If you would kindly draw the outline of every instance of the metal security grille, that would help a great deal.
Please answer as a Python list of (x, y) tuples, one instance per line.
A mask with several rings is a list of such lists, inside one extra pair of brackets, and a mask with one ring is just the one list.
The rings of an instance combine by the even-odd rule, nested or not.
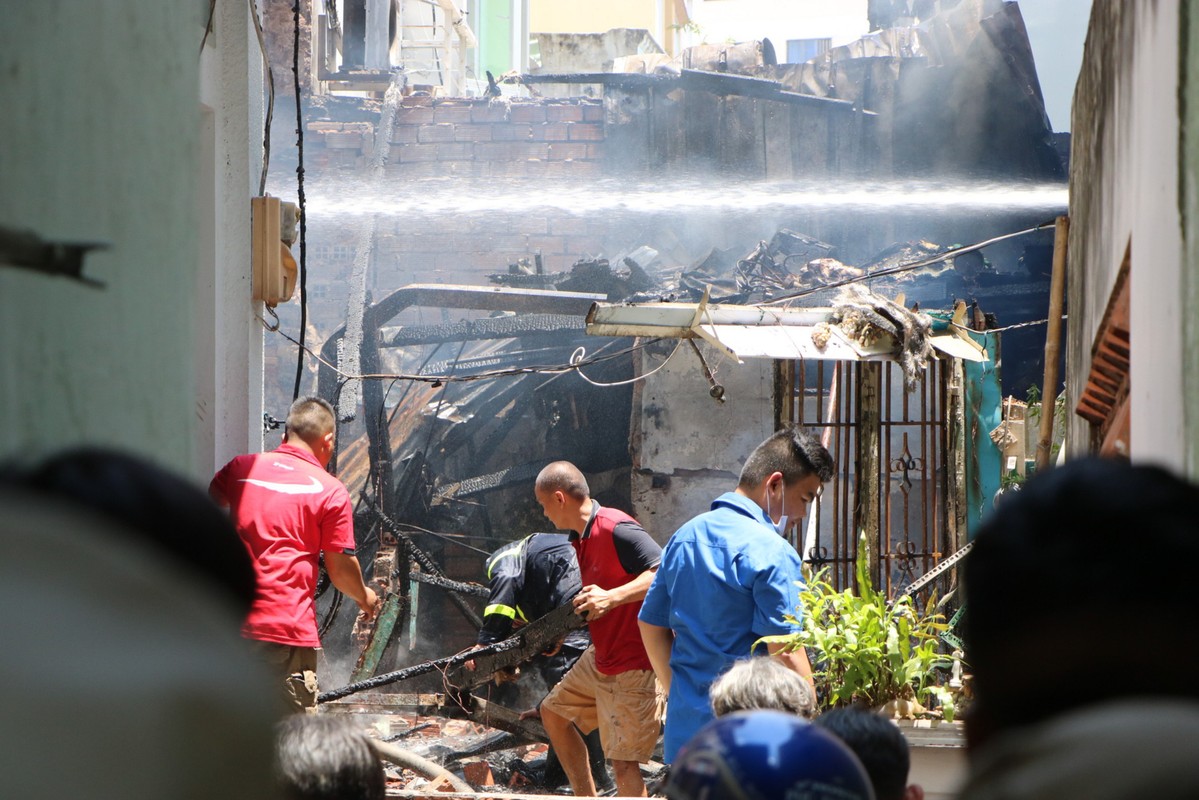
[(836, 461), (836, 475), (807, 517), (793, 532), (793, 543), (813, 568), (827, 567), (827, 579), (840, 589), (853, 586), (859, 532), (864, 530), (870, 549), (871, 572), (877, 587), (892, 597), (931, 568), (948, 552), (952, 497), (950, 479), (955, 463), (950, 453), (949, 414), (947, 409), (950, 363), (933, 360), (913, 393), (905, 392), (900, 366), (889, 362), (798, 361), (776, 362), (776, 421), (797, 424), (819, 435)]

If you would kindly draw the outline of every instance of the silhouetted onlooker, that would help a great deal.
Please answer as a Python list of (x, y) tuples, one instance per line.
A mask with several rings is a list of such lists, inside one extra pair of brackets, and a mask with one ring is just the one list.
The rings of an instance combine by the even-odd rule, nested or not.
[(709, 695), (714, 717), (720, 717), (736, 711), (762, 709), (785, 711), (807, 719), (815, 715), (815, 699), (813, 690), (809, 682), (774, 658), (759, 656), (737, 661), (712, 684)]
[(48, 501), (65, 502), (94, 511), (121, 526), (113, 530), (135, 535), (166, 554), (221, 592), (241, 619), (249, 609), (255, 592), (255, 576), (249, 556), (226, 513), (213, 503), (204, 490), (138, 456), (105, 448), (90, 446), (66, 450), (30, 467), (7, 466), (0, 475), (0, 483), (37, 493)]
[(1199, 797), (1199, 771), (1194, 766), (1193, 743), (1199, 732), (1199, 628), (1199, 595), (1193, 584), (1199, 557), (1199, 488), (1160, 468), (1104, 459), (1074, 461), (1033, 478), (1016, 495), (999, 506), (980, 531), (964, 566), (966, 656), (973, 674), (975, 699), (965, 718), (971, 754), (971, 777), (961, 796), (971, 799), (1086, 797), (1090, 800), (1139, 797)]
[[(60, 456), (40, 468), (0, 476), (0, 604), (1, 684), (7, 689), (0, 725), (0, 797), (144, 800), (166, 797), (252, 799), (275, 798), (271, 773), (272, 725), (277, 716), (268, 679), (238, 634), (238, 623), (236, 565), (247, 560), (244, 550), (227, 549), (228, 560), (193, 559), (176, 547), (184, 538), (169, 528), (191, 532), (195, 551), (234, 533), (198, 489), (178, 492), (188, 484), (132, 457), (92, 451), (84, 457)], [(28, 475), (38, 475), (44, 484), (30, 489)], [(162, 525), (143, 527), (140, 522), (155, 519)]]
[(385, 795), (385, 778), (382, 764), (370, 745), (367, 735), (354, 727), (350, 721), (336, 716), (307, 714), (291, 716), (279, 724), (276, 767), (284, 799), (289, 800), (381, 800)]
[(918, 785), (909, 785), (910, 755), (909, 746), (898, 726), (889, 719), (864, 709), (854, 708), (840, 708), (827, 711), (814, 720), (815, 724), (833, 733), (850, 747), (866, 769), (878, 800), (923, 800), (924, 790)]
[(874, 800), (874, 794), (867, 774), (859, 760), (847, 746), (833, 735), (794, 715), (778, 711), (760, 709), (732, 713), (718, 718), (704, 726), (681, 747), (671, 769), (663, 791), (669, 800), (777, 800), (781, 798), (802, 798), (806, 800)]

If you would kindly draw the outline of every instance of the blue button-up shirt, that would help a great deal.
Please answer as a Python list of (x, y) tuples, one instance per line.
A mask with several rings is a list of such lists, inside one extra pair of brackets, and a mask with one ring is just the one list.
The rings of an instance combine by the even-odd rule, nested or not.
[(659, 569), (643, 603), (638, 619), (675, 632), (670, 661), (672, 673), (665, 732), (665, 761), (671, 763), (681, 746), (712, 717), (708, 694), (711, 683), (737, 659), (749, 656), (752, 643), (762, 636), (788, 634), (798, 627), (784, 620), (784, 614), (800, 615), (798, 582), (802, 580), (801, 559), (793, 547), (777, 533), (767, 514), (749, 498), (728, 492), (715, 500), (710, 511), (689, 521), (674, 534), (665, 547)]

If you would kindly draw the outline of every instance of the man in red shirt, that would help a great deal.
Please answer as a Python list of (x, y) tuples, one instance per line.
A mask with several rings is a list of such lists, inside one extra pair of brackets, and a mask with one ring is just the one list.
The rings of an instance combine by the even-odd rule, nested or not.
[(637, 614), (660, 560), (661, 548), (629, 514), (601, 506), (591, 498), (585, 477), (572, 463), (561, 461), (546, 466), (536, 479), (535, 494), (547, 518), (559, 529), (573, 531), (570, 540), (576, 551), (583, 588), (572, 601), (577, 612), (586, 619), (593, 643), (540, 705), (541, 718), (576, 796), (597, 796), (589, 766), (582, 735), (598, 728), (604, 752), (612, 762), (618, 796), (645, 796), (646, 788), (640, 773), (640, 763), (650, 760), (659, 736), (663, 701), (638, 629)]
[(325, 469), (335, 449), (335, 416), (332, 407), (321, 398), (307, 397), (294, 402), (287, 417), (283, 443), (275, 451), (238, 456), (222, 468), (211, 481), (209, 491), (215, 502), (230, 509), (232, 520), (253, 560), (257, 581), (256, 596), (242, 628), (242, 636), (255, 642), (260, 655), (281, 678), (291, 712), (315, 710), (317, 694), (316, 668), (319, 643), (315, 609), (315, 593), (321, 552), (332, 584), (358, 604), (365, 620), (373, 616), (379, 603), (375, 592), (366, 586), (355, 553), (352, 504), (346, 487)]

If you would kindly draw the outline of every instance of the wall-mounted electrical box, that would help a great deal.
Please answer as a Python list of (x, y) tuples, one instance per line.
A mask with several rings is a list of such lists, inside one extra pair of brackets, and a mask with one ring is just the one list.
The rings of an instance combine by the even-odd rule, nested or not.
[(298, 274), (298, 269), (289, 246), (295, 241), (298, 218), (298, 208), (295, 204), (284, 202), (277, 197), (251, 197), (252, 227), (252, 297), (271, 307), (290, 299), (294, 291)]

